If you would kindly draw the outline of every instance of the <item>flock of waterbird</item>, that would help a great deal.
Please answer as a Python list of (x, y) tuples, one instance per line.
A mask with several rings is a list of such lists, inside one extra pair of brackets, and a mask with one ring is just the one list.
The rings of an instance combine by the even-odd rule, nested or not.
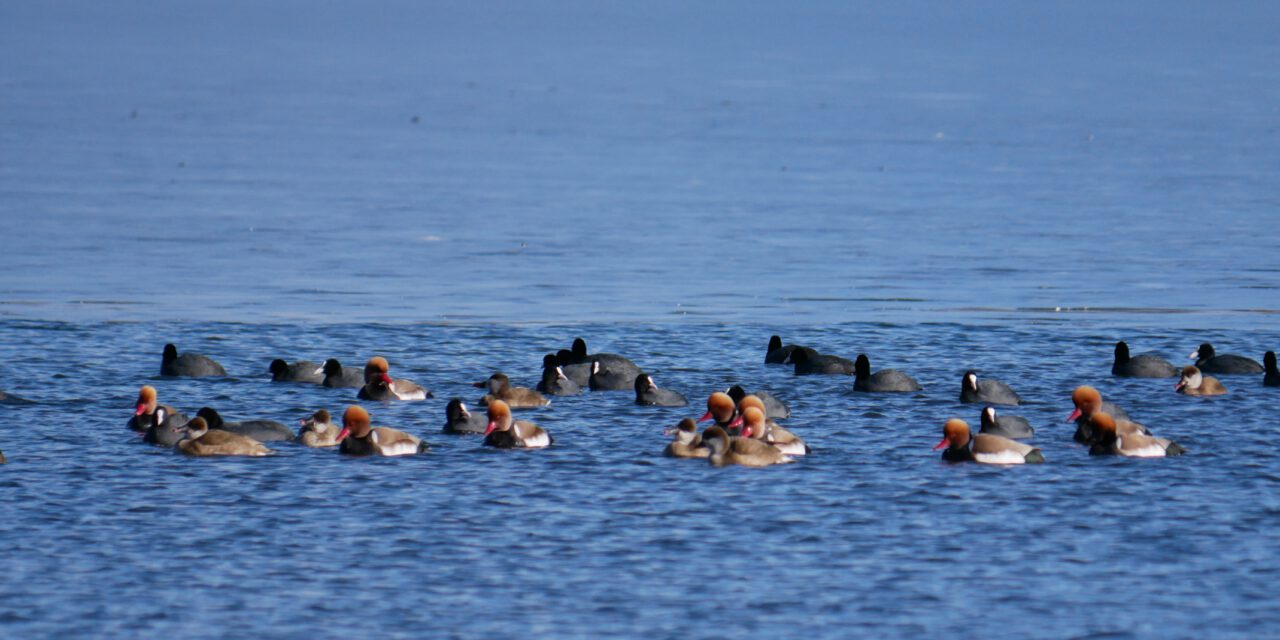
[[(302, 421), (298, 433), (272, 420), (224, 421), (216, 410), (203, 406), (193, 419), (159, 400), (155, 387), (142, 386), (128, 427), (151, 443), (194, 456), (265, 456), (273, 453), (266, 443), (295, 440), (308, 447), (335, 447), (345, 455), (409, 456), (430, 450), (422, 438), (387, 426), (374, 427), (368, 410), (353, 404), (344, 411), (340, 427), (324, 408)], [(571, 348), (544, 356), (542, 376), (535, 389), (514, 386), (501, 371), (474, 385), (487, 391), (478, 403), (486, 408), (484, 416), (471, 412), (461, 398), (452, 398), (446, 406), (445, 433), (483, 435), (485, 447), (542, 449), (555, 443), (551, 435), (536, 423), (514, 419), (511, 410), (549, 405), (548, 396), (578, 395), (584, 391), (634, 391), (636, 404), (677, 407), (689, 404), (682, 394), (659, 386), (627, 357), (608, 353), (589, 354), (584, 339), (577, 338)], [(811, 451), (803, 438), (776, 422), (791, 416), (787, 405), (766, 391), (749, 392), (738, 385), (709, 395), (702, 418), (686, 418), (666, 433), (674, 437), (663, 453), (678, 458), (706, 458), (714, 465), (766, 466), (791, 462)], [(1036, 433), (1025, 418), (997, 414), (995, 406), (1017, 406), (1023, 401), (1009, 385), (966, 371), (961, 380), (960, 402), (982, 404), (980, 433), (974, 434), (966, 421), (953, 417), (943, 425), (942, 459), (1004, 465), (1044, 462), (1041, 450), (1019, 441)], [(1263, 364), (1235, 354), (1218, 355), (1207, 342), (1189, 356), (1196, 364), (1180, 368), (1153, 354), (1131, 356), (1126, 342), (1117, 342), (1112, 374), (1119, 377), (1180, 378), (1174, 390), (1187, 395), (1212, 396), (1228, 393), (1222, 382), (1211, 375), (1263, 375), (1264, 386), (1280, 387), (1275, 352), (1267, 351)], [(1078, 425), (1073, 439), (1090, 447), (1089, 454), (1160, 458), (1186, 452), (1178, 443), (1157, 436), (1090, 386), (1081, 386), (1072, 393), (1073, 413), (1066, 419)], [(362, 369), (342, 366), (335, 358), (322, 364), (273, 360), (268, 369), (273, 382), (316, 384), (330, 388), (358, 388), (356, 399), (377, 402), (420, 401), (434, 396), (416, 382), (391, 377), (388, 360), (376, 355)], [(851, 375), (855, 392), (898, 393), (921, 391), (921, 386), (910, 375), (891, 369), (872, 372), (869, 358), (861, 353), (854, 361), (783, 341), (775, 334), (766, 348), (765, 364), (792, 365), (796, 375)], [(160, 374), (167, 377), (227, 376), (224, 367), (205, 355), (179, 353), (174, 345), (164, 345)], [(28, 402), (0, 391), (0, 403)], [(698, 422), (714, 422), (700, 433)]]

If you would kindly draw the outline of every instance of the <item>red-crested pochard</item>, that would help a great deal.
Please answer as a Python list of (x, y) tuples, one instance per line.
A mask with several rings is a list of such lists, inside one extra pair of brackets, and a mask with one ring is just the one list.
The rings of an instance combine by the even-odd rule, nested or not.
[(500, 400), (506, 403), (510, 408), (529, 408), (545, 406), (551, 404), (550, 400), (534, 389), (523, 387), (513, 387), (508, 376), (504, 373), (498, 372), (493, 374), (486, 380), (474, 383), (473, 386), (488, 390), (488, 393), (478, 401), (481, 406), (486, 406), (495, 400)]
[(308, 447), (319, 448), (338, 446), (338, 436), (341, 430), (337, 425), (332, 423), (331, 413), (324, 409), (320, 409), (308, 418), (300, 420), (301, 427), (298, 436), (302, 444)]
[(1077, 388), (1072, 395), (1073, 411), (1065, 421), (1076, 423), (1077, 428), (1072, 440), (1084, 444), (1092, 444), (1096, 442), (1096, 435), (1091, 420), (1092, 416), (1098, 413), (1107, 413), (1115, 418), (1121, 433), (1151, 434), (1145, 426), (1128, 419), (1127, 413), (1117, 405), (1103, 400), (1100, 392), (1092, 386), (1084, 385)]
[(750, 467), (760, 467), (795, 462), (792, 458), (785, 455), (775, 447), (759, 440), (729, 436), (725, 430), (718, 426), (711, 426), (702, 433), (702, 442), (710, 451), (708, 458), (711, 464), (718, 467), (732, 465), (738, 465)]
[(380, 356), (375, 356), (368, 361), (365, 370), (365, 384), (357, 395), (359, 399), (379, 401), (401, 400), (406, 401), (419, 401), (434, 396), (424, 387), (406, 379), (393, 379), (389, 374), (389, 365), (387, 360)]
[(1043, 463), (1045, 459), (1040, 449), (1002, 436), (980, 433), (975, 436), (971, 436), (970, 426), (964, 421), (959, 419), (951, 419), (944, 426), (944, 438), (933, 448), (936, 450), (945, 448), (941, 458), (951, 462), (971, 461), (986, 464), (1009, 465), (1029, 463)]
[(1118, 455), (1128, 457), (1164, 457), (1180, 455), (1186, 452), (1185, 448), (1173, 441), (1139, 433), (1131, 433), (1127, 434), (1118, 432), (1117, 421), (1106, 412), (1097, 412), (1091, 419), (1094, 431), (1097, 435), (1097, 440), (1090, 449), (1090, 455)]
[(554, 441), (548, 432), (532, 422), (513, 419), (510, 408), (505, 402), (498, 400), (488, 406), (487, 414), (489, 421), (485, 434), (484, 445), (500, 448), (540, 448), (550, 446)]
[[(804, 440), (765, 415), (763, 401), (755, 396), (745, 396), (738, 404), (739, 420), (741, 424), (742, 437), (761, 440), (776, 447), (785, 455), (800, 456), (805, 455), (811, 451)], [(738, 426), (736, 422), (730, 426)]]
[(375, 455), (387, 457), (413, 455), (429, 451), (429, 445), (413, 435), (388, 427), (372, 427), (370, 414), (360, 406), (351, 406), (344, 412), (343, 427), (337, 438), (341, 453), (356, 456), (366, 456)]
[(664, 451), (664, 456), (680, 458), (708, 458), (712, 451), (702, 443), (702, 439), (697, 430), (697, 423), (691, 418), (684, 418), (676, 428), (666, 430), (665, 435), (674, 436), (673, 440)]
[(186, 424), (186, 437), (177, 444), (177, 448), (183, 453), (194, 456), (267, 456), (275, 453), (261, 443), (251, 438), (223, 430), (211, 430), (203, 418), (197, 417)]
[(1200, 369), (1195, 366), (1188, 366), (1183, 369), (1179, 382), (1175, 386), (1175, 390), (1186, 395), (1201, 396), (1210, 396), (1227, 394), (1227, 389), (1217, 378), (1203, 375)]

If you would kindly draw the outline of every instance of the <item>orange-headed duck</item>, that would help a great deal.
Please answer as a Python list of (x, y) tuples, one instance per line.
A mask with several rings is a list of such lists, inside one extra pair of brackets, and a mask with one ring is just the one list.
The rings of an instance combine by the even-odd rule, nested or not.
[[(582, 391), (581, 386), (569, 377), (565, 372), (564, 367), (560, 365), (555, 355), (549, 354), (544, 357), (542, 377), (535, 389), (541, 393), (558, 396), (580, 395)], [(586, 379), (589, 381), (589, 371)]]
[(345, 367), (335, 358), (329, 358), (320, 370), (323, 375), (322, 386), (329, 388), (362, 388), (365, 384), (365, 375), (363, 371), (354, 367)]
[(833, 355), (824, 355), (812, 350), (796, 349), (791, 354), (790, 358), (794, 366), (794, 375), (853, 375), (855, 367), (853, 362), (845, 358)]
[(197, 417), (186, 424), (186, 437), (177, 444), (177, 448), (183, 453), (194, 456), (266, 456), (275, 453), (260, 442), (248, 437), (222, 430), (211, 430), (203, 418)]
[(1280, 369), (1277, 368), (1277, 358), (1275, 352), (1271, 351), (1267, 351), (1264, 355), (1265, 374), (1263, 384), (1270, 387), (1280, 387)]
[(1133, 433), (1150, 434), (1146, 427), (1130, 420), (1127, 413), (1117, 405), (1103, 399), (1099, 391), (1092, 386), (1084, 385), (1079, 387), (1072, 393), (1073, 411), (1067, 418), (1066, 422), (1074, 422), (1078, 425), (1072, 440), (1084, 444), (1093, 444), (1097, 438), (1090, 420), (1095, 413), (1105, 412), (1116, 418), (1121, 433)]
[(1162, 357), (1151, 354), (1141, 354), (1137, 356), (1131, 357), (1128, 345), (1123, 341), (1118, 341), (1115, 346), (1112, 374), (1119, 377), (1162, 378), (1174, 377), (1179, 374), (1177, 368)]
[(868, 356), (860, 353), (855, 362), (855, 374), (854, 391), (863, 392), (911, 392), (920, 391), (923, 389), (916, 380), (908, 375), (893, 369), (885, 369), (872, 373)]
[(339, 451), (344, 454), (356, 456), (368, 456), (375, 455), (387, 457), (413, 455), (429, 451), (429, 445), (413, 435), (387, 427), (372, 427), (370, 414), (361, 407), (352, 405), (344, 412), (343, 428), (338, 435)]
[(1211, 376), (1206, 376), (1195, 366), (1188, 366), (1183, 369), (1179, 382), (1175, 386), (1175, 390), (1187, 395), (1202, 396), (1210, 396), (1227, 394), (1227, 388), (1217, 379)]
[(666, 430), (665, 435), (675, 435), (673, 440), (664, 451), (664, 456), (680, 458), (708, 458), (712, 452), (702, 443), (702, 439), (697, 430), (697, 423), (691, 418), (684, 418), (676, 428)]
[(635, 377), (634, 386), (636, 396), (635, 404), (649, 406), (661, 406), (676, 407), (685, 406), (689, 403), (683, 395), (673, 390), (659, 388), (649, 374), (643, 373)]
[(314, 362), (303, 360), (290, 364), (282, 359), (274, 359), (269, 366), (268, 371), (272, 376), (272, 382), (294, 382), (316, 384), (321, 384), (324, 380), (323, 368)]
[(498, 400), (489, 405), (487, 412), (489, 420), (485, 433), (484, 445), (502, 448), (540, 448), (550, 446), (555, 441), (544, 429), (531, 422), (513, 419), (510, 408), (505, 402)]
[(1008, 385), (1000, 381), (992, 379), (979, 380), (975, 371), (971, 370), (965, 372), (962, 378), (962, 387), (960, 397), (960, 403), (977, 403), (1001, 405), (1019, 405), (1021, 400), (1017, 393)]
[(308, 447), (321, 448), (337, 446), (340, 428), (332, 422), (331, 414), (326, 409), (320, 409), (308, 418), (300, 420), (301, 427), (298, 436), (302, 444)]
[(488, 420), (485, 415), (472, 413), (466, 406), (461, 398), (453, 397), (446, 406), (446, 422), (442, 430), (446, 433), (483, 435), (487, 429)]
[(749, 393), (740, 385), (735, 384), (725, 391), (731, 397), (735, 404), (739, 403), (747, 395), (752, 395), (759, 398), (764, 402), (766, 417), (774, 419), (785, 419), (791, 416), (790, 410), (786, 403), (764, 390), (757, 390)]
[(261, 442), (284, 441), (293, 441), (296, 436), (289, 428), (278, 422), (270, 420), (250, 420), (239, 422), (226, 422), (217, 411), (209, 407), (203, 407), (197, 411), (197, 416), (203, 418), (211, 430), (221, 430), (239, 434)]
[(550, 400), (537, 391), (524, 387), (513, 387), (508, 376), (504, 373), (498, 371), (483, 381), (472, 383), (475, 387), (487, 389), (488, 393), (479, 401), (479, 405), (486, 406), (493, 400), (501, 400), (505, 402), (512, 408), (528, 408), (546, 406), (550, 404)]
[(765, 415), (763, 403), (757, 396), (745, 396), (738, 405), (739, 418), (732, 426), (740, 425), (742, 437), (761, 440), (776, 447), (786, 455), (797, 456), (807, 455), (811, 451), (804, 440)]
[(148, 384), (141, 387), (135, 406), (135, 412), (126, 425), (131, 429), (138, 432), (145, 432), (152, 427), (157, 425), (166, 426), (178, 426), (187, 422), (187, 416), (168, 405), (159, 404), (156, 389)]
[(710, 450), (709, 461), (714, 466), (740, 465), (750, 467), (762, 467), (793, 462), (793, 459), (785, 455), (775, 447), (759, 440), (729, 436), (725, 430), (718, 426), (711, 426), (702, 433), (702, 442)]
[(1163, 457), (1179, 455), (1186, 452), (1185, 448), (1173, 441), (1139, 433), (1120, 433), (1117, 427), (1117, 421), (1106, 412), (1097, 412), (1091, 419), (1097, 438), (1090, 450), (1090, 455), (1118, 455), (1128, 457)]
[(1245, 356), (1233, 354), (1217, 355), (1213, 346), (1206, 342), (1188, 356), (1195, 361), (1195, 365), (1201, 372), (1225, 375), (1235, 375), (1242, 374), (1247, 375), (1263, 373), (1264, 367), (1256, 361)]
[(772, 335), (766, 350), (765, 364), (791, 364), (791, 357), (794, 351), (799, 350), (807, 350), (810, 357), (817, 355), (816, 351), (810, 348), (792, 344), (783, 344), (781, 337), (777, 335)]
[(227, 376), (226, 370), (219, 363), (206, 356), (188, 353), (179, 356), (176, 346), (172, 344), (165, 344), (163, 352), (161, 370), (161, 376), (183, 377)]
[(1045, 459), (1040, 449), (1013, 440), (1002, 436), (980, 433), (975, 436), (971, 436), (970, 426), (964, 421), (959, 419), (951, 419), (944, 426), (944, 438), (933, 448), (936, 450), (945, 448), (941, 458), (951, 462), (972, 461), (985, 464), (1008, 465), (1030, 463), (1043, 463)]
[(1001, 436), (1014, 439), (1034, 438), (1035, 431), (1026, 418), (1018, 416), (998, 415), (994, 407), (988, 406), (982, 410), (980, 433)]
[(424, 400), (433, 395), (427, 389), (411, 381), (402, 379), (392, 379), (389, 373), (389, 365), (387, 360), (380, 356), (375, 356), (368, 361), (365, 370), (365, 384), (361, 389), (357, 397), (364, 400), (385, 401), (397, 400), (408, 401)]
[(707, 412), (696, 421), (703, 422), (714, 419), (716, 425), (726, 429), (737, 417), (736, 405), (731, 396), (722, 392), (713, 392), (707, 400)]

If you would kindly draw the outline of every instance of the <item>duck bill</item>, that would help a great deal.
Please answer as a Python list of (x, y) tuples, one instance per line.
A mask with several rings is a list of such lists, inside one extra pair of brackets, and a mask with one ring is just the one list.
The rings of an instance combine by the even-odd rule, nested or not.
[(1187, 385), (1186, 381), (1180, 381), (1174, 387), (1175, 391), (1181, 391)]
[(713, 414), (709, 411), (696, 421), (700, 423), (708, 421), (714, 418)]
[(492, 432), (496, 430), (497, 426), (496, 421), (490, 421), (488, 424), (484, 434), (486, 436), (490, 435)]
[(754, 432), (752, 428), (748, 426), (743, 429), (742, 437), (747, 438), (752, 438)]
[(344, 427), (336, 438), (335, 443), (341, 443), (344, 439), (348, 437), (350, 433), (350, 428)]
[(742, 426), (744, 422), (744, 417), (740, 415), (729, 423), (728, 428), (734, 429), (738, 428)]
[(136, 405), (135, 412), (135, 416), (139, 416), (143, 415), (146, 411), (147, 405), (144, 403), (140, 403)]
[(938, 444), (933, 447), (933, 450), (939, 450), (950, 446), (950, 442), (949, 438), (944, 437)]
[(1082, 411), (1077, 407), (1069, 416), (1066, 420), (1066, 422), (1074, 422), (1082, 416)]

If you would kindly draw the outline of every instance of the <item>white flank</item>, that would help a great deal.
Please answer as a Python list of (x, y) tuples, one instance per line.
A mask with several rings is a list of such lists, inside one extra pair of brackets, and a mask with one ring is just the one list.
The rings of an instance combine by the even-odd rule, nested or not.
[(1006, 450), (996, 453), (973, 453), (976, 462), (987, 464), (1001, 464), (1005, 465), (1016, 464), (1024, 464), (1026, 461), (1026, 455), (1012, 450)]
[(550, 437), (544, 432), (538, 433), (531, 437), (520, 440), (525, 448), (538, 448), (550, 446)]
[(417, 454), (418, 448), (418, 444), (410, 441), (401, 441), (389, 446), (380, 446), (379, 449), (382, 455), (388, 457), (410, 455)]
[(805, 449), (805, 445), (799, 441), (793, 441), (795, 442), (783, 443), (775, 443), (772, 445), (785, 455), (792, 456), (803, 456), (806, 454)]
[(393, 388), (393, 392), (400, 400), (404, 401), (425, 400), (426, 396), (425, 392), (421, 389), (406, 393), (402, 393), (396, 392)]
[(1122, 456), (1146, 458), (1166, 457), (1167, 453), (1165, 446), (1157, 442), (1148, 445), (1139, 449), (1125, 450), (1122, 438), (1117, 440), (1117, 449)]

